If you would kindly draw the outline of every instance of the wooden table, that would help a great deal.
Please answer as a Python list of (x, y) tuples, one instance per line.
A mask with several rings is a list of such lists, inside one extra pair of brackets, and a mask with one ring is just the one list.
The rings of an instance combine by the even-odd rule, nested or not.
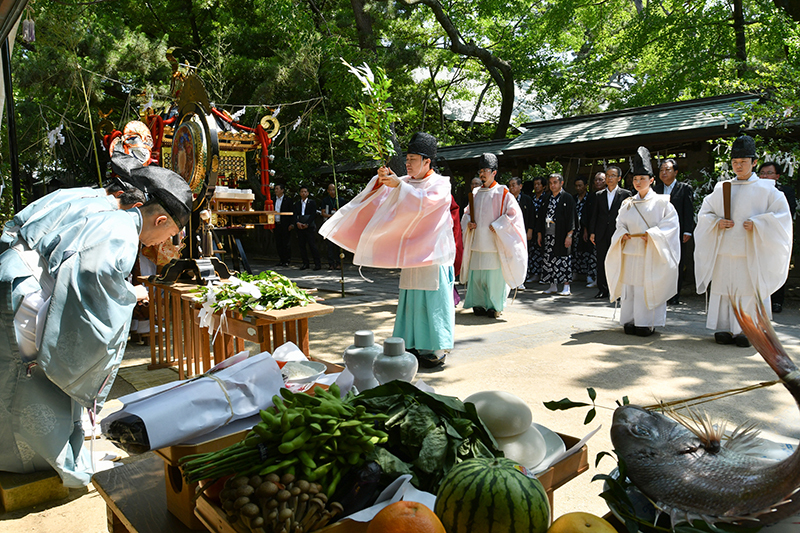
[(161, 458), (151, 451), (138, 457), (133, 462), (95, 474), (92, 479), (92, 483), (107, 504), (108, 532), (113, 533), (188, 533), (193, 532), (176, 517), (167, 510), (164, 475), (164, 464)]
[[(158, 284), (140, 277), (149, 293), (151, 363), (147, 369), (153, 369), (177, 366), (180, 380), (203, 373), (216, 364), (243, 350), (245, 341), (255, 342), (261, 351), (273, 352), (275, 348), (288, 341), (295, 343), (306, 355), (310, 356), (308, 318), (333, 313), (333, 307), (317, 303), (283, 310), (253, 311), (243, 318), (239, 313), (228, 312), (219, 332), (199, 327), (199, 313), (202, 306), (193, 299), (198, 285), (184, 283)], [(219, 324), (221, 313), (215, 313), (215, 326)]]
[[(244, 349), (244, 340), (256, 343), (261, 351), (272, 352), (287, 341), (293, 342), (310, 359), (309, 330), (308, 319), (314, 317), (333, 313), (334, 307), (317, 303), (282, 310), (252, 311), (246, 316), (233, 312), (225, 312), (225, 321), (221, 320), (223, 313), (215, 313), (213, 328), (199, 328), (199, 313), (202, 307), (191, 295), (185, 294), (180, 297), (191, 305), (192, 331), (193, 339), (189, 343), (193, 348), (192, 352), (186, 351), (186, 375), (189, 376), (206, 371), (212, 366), (234, 355)], [(213, 358), (211, 350), (213, 345)]]

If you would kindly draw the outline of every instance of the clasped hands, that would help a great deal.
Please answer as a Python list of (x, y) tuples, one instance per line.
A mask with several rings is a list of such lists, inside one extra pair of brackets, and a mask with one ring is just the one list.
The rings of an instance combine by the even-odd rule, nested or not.
[(392, 188), (395, 188), (399, 186), (401, 182), (400, 180), (392, 170), (385, 166), (381, 166), (378, 170), (378, 183), (385, 185)]
[[(718, 224), (719, 229), (728, 229), (733, 228), (735, 224), (734, 224), (733, 220), (725, 219), (721, 219)], [(742, 223), (743, 228), (747, 231), (752, 231), (754, 227), (752, 220), (747, 220)]]

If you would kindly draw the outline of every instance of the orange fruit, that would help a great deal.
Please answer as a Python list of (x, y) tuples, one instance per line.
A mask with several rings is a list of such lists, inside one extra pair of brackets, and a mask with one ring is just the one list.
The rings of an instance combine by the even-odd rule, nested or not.
[(433, 511), (423, 504), (410, 501), (400, 501), (383, 508), (370, 522), (365, 533), (446, 533), (443, 525)]

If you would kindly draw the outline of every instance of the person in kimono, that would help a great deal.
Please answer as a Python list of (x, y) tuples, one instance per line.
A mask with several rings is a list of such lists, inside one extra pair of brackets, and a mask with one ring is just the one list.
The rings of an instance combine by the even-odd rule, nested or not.
[(320, 229), (321, 235), (354, 254), (353, 264), (381, 268), (400, 268), (400, 294), (392, 336), (403, 338), (407, 349), (416, 354), (421, 366), (432, 367), (444, 364), (446, 355), (454, 346), (455, 309), (453, 299), (455, 246), (450, 209), (451, 203), (451, 188), (449, 178), (438, 174), (433, 168), (438, 144), (435, 136), (418, 131), (411, 137), (406, 154), (406, 176), (398, 177), (388, 167), (381, 167), (363, 191), (326, 221)]
[(192, 205), (192, 193), (185, 181), (172, 171), (159, 167), (145, 167), (131, 170), (132, 178), (140, 183), (147, 200), (143, 206), (125, 211), (116, 209), (90, 213), (43, 233), (33, 218), (22, 225), (9, 249), (0, 255), (0, 365), (4, 370), (0, 375), (0, 470), (23, 473), (53, 468), (60, 475), (66, 487), (79, 487), (89, 484), (93, 470), (91, 458), (83, 447), (82, 410), (89, 409), (94, 417), (110, 391), (123, 355), (133, 308), (138, 298), (128, 280), (140, 245), (155, 245), (175, 235), (188, 221)]
[(644, 147), (640, 147), (634, 157), (632, 166), (633, 184), (637, 194), (622, 201), (616, 221), (616, 227), (605, 261), (605, 270), (608, 280), (610, 300), (620, 299), (620, 321), (626, 334), (645, 336), (653, 335), (656, 327), (665, 326), (667, 300), (673, 296), (677, 282), (681, 251), (680, 224), (677, 213), (668, 196), (656, 194), (652, 188), (654, 177), (649, 151)]
[(527, 270), (527, 240), (522, 211), (516, 199), (505, 186), (498, 184), (496, 180), (498, 161), (494, 154), (484, 152), (479, 161), (479, 175), (482, 186), (473, 190), (473, 202), (466, 208), (460, 225), (467, 228), (463, 235), (464, 251), (460, 279), (467, 283), (467, 292), (463, 305), (464, 309), (472, 309), (475, 315), (497, 318), (504, 309), (509, 287), (517, 287), (524, 283)]
[[(573, 196), (563, 191), (563, 176), (557, 173), (549, 175), (549, 184), (550, 194), (546, 196), (537, 218), (537, 242), (543, 251), (542, 272), (542, 280), (551, 285), (542, 293), (567, 296), (571, 295), (570, 285), (573, 273), (572, 266), (572, 255), (573, 239), (576, 235), (578, 224), (575, 202)], [(563, 290), (558, 292), (558, 284), (563, 284)]]
[(792, 219), (787, 199), (771, 180), (760, 179), (753, 171), (757, 163), (755, 141), (745, 134), (733, 142), (731, 156), (731, 165), (736, 177), (732, 180), (717, 183), (713, 192), (705, 198), (700, 209), (695, 230), (695, 272), (697, 293), (702, 294), (710, 288), (706, 328), (715, 330), (715, 341), (720, 344), (735, 344), (741, 347), (751, 346), (732, 311), (734, 303), (750, 316), (756, 316), (759, 303), (763, 304), (767, 315), (771, 318), (770, 296), (787, 280), (793, 237)]

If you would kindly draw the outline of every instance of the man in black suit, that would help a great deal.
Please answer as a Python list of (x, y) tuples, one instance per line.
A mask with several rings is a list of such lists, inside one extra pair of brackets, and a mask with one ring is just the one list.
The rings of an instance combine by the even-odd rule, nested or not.
[(309, 197), (309, 191), (307, 186), (303, 185), (300, 188), (300, 201), (296, 203), (294, 207), (295, 227), (302, 260), (302, 265), (301, 270), (310, 268), (307, 247), (311, 250), (315, 265), (314, 270), (317, 271), (321, 269), (321, 262), (319, 253), (316, 242), (317, 227), (316, 225), (317, 207), (315, 201)]
[[(771, 179), (775, 181), (776, 188), (783, 192), (787, 200), (792, 217), (794, 217), (797, 205), (795, 192), (791, 185), (782, 185), (778, 183), (781, 176), (781, 168), (777, 163), (771, 162), (765, 162), (759, 168), (758, 174), (760, 179)], [(781, 313), (784, 300), (786, 282), (785, 284), (771, 296), (772, 309), (773, 313)]]
[(605, 259), (611, 242), (611, 238), (615, 232), (617, 215), (622, 202), (626, 198), (631, 196), (631, 192), (618, 186), (623, 173), (618, 166), (611, 166), (606, 169), (606, 190), (597, 192), (592, 212), (592, 218), (589, 228), (591, 242), (596, 246), (597, 266), (597, 280), (599, 291), (594, 298), (609, 298), (609, 291), (605, 269)]
[[(275, 220), (275, 226), (273, 230), (273, 234), (279, 259), (277, 266), (288, 267), (290, 259), (290, 230), (293, 226), (294, 219), (293, 215), (276, 215)], [(278, 212), (293, 212), (293, 205), (291, 200), (285, 194), (285, 186), (281, 183), (275, 183), (273, 190), (274, 194), (274, 210)]]
[(681, 255), (678, 276), (677, 293), (666, 302), (671, 305), (679, 304), (679, 296), (685, 276), (693, 266), (694, 244), (692, 237), (695, 225), (693, 201), (693, 190), (690, 185), (676, 180), (678, 172), (676, 160), (670, 158), (662, 161), (659, 171), (659, 181), (655, 183), (653, 189), (658, 194), (666, 194), (670, 196), (670, 202), (677, 211), (681, 235)]

